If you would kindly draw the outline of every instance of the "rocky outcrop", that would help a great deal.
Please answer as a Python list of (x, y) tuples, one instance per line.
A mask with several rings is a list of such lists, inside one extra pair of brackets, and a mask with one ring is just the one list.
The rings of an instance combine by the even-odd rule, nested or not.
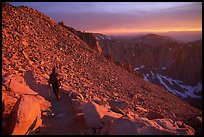
[(3, 82), (7, 87), (10, 91), (20, 95), (24, 94), (28, 94), (35, 95), (38, 93), (36, 92), (35, 92), (32, 90), (27, 86), (19, 82), (19, 76), (14, 76), (10, 75), (8, 76), (3, 78)]
[(88, 102), (83, 108), (82, 112), (83, 112), (86, 124), (88, 128), (96, 128), (94, 129), (101, 128), (102, 126), (102, 122), (100, 120), (100, 114), (102, 113), (98, 113), (96, 106), (97, 105), (92, 102)]
[(156, 112), (152, 111), (150, 111), (149, 113), (148, 111), (147, 118), (150, 120), (161, 118), (163, 118), (165, 117), (160, 114)]
[(51, 104), (43, 97), (41, 96), (36, 92), (30, 89), (25, 83), (24, 79), (18, 75), (8, 75), (4, 77), (2, 77), (2, 81), (3, 83), (6, 88), (2, 91), (3, 99), (5, 106), (5, 111), (1, 114), (3, 114), (3, 118), (2, 120), (4, 124), (2, 128), (3, 135), (4, 134), (12, 134), (23, 135), (29, 133), (29, 132), (34, 130), (40, 126), (41, 126), (42, 123), (41, 114), (42, 111), (42, 115), (49, 112)]
[(97, 40), (96, 41), (96, 37), (91, 33), (89, 33), (78, 31), (71, 27), (66, 26), (62, 20), (61, 22), (57, 23), (67, 29), (76, 35), (88, 45), (93, 49), (100, 53), (102, 53), (102, 50)]
[(14, 135), (24, 135), (28, 133), (30, 129), (31, 130), (34, 130), (39, 127), (42, 123), (40, 106), (38, 101), (34, 96), (30, 95), (22, 95), (21, 97), (15, 105), (11, 112), (11, 117), (9, 127), (9, 134)]
[[(183, 123), (179, 124), (179, 122), (175, 122), (170, 119), (166, 118), (161, 118), (155, 117), (150, 120), (144, 117), (138, 117), (136, 114), (132, 113), (133, 117), (127, 116), (129, 115), (124, 116), (118, 113), (111, 111), (112, 106), (117, 106), (122, 109), (126, 109), (127, 105), (126, 102), (118, 101), (120, 102), (110, 102), (111, 106), (105, 106), (99, 105), (91, 101), (86, 102), (82, 107), (81, 120), (82, 118), (85, 122), (86, 126), (86, 130), (83, 130), (83, 135), (97, 135), (95, 134), (104, 135), (194, 135), (195, 133), (194, 129), (187, 125)], [(151, 112), (152, 116), (154, 114), (155, 116), (155, 113)], [(128, 113), (131, 114), (130, 110)], [(75, 107), (75, 104), (71, 104), (74, 105)]]

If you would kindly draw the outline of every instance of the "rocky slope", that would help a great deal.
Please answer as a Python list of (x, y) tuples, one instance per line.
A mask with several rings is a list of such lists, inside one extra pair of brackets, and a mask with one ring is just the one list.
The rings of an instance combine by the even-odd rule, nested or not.
[[(50, 18), (34, 9), (24, 6), (15, 7), (3, 2), (2, 11), (2, 101), (5, 105), (5, 111), (3, 111), (2, 128), (3, 134), (101, 134), (201, 134), (201, 125), (192, 123), (202, 115), (202, 112), (188, 104), (161, 87), (157, 86), (138, 77), (120, 67), (106, 59), (103, 53), (99, 52), (88, 45), (76, 35), (61, 25), (56, 23)], [(53, 66), (57, 65), (62, 85), (60, 90), (62, 98), (60, 102), (57, 101), (47, 85), (48, 76)], [(123, 131), (124, 126), (129, 128)]]
[(59, 22), (58, 24), (70, 31), (76, 35), (88, 45), (93, 49), (99, 52), (100, 54), (102, 51), (102, 50), (97, 40), (96, 41), (96, 37), (93, 35), (95, 34), (89, 33), (78, 31), (71, 27), (66, 26), (63, 21)]
[(202, 97), (202, 40), (186, 43), (181, 43), (170, 37), (151, 34), (145, 35), (138, 38), (124, 39), (108, 38), (107, 36), (96, 34), (104, 53), (111, 56), (121, 63), (130, 64), (132, 71), (139, 71), (143, 75), (144, 79), (156, 84), (161, 85), (174, 94), (185, 99), (189, 99), (187, 98), (198, 100), (196, 105), (200, 108), (202, 107), (198, 101), (201, 101)]

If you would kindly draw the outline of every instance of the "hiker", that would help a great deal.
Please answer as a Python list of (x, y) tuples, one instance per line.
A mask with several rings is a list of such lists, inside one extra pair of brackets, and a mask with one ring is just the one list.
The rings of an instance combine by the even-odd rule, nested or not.
[(49, 77), (48, 83), (49, 85), (52, 84), (53, 90), (55, 95), (58, 100), (60, 99), (59, 86), (60, 88), (61, 84), (57, 77), (58, 75), (56, 71), (56, 70), (55, 66), (52, 70), (52, 73), (50, 75), (50, 79)]

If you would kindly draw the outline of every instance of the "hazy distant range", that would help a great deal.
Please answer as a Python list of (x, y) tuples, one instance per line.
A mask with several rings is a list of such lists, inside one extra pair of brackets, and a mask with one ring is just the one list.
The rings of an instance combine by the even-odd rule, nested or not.
[[(165, 32), (161, 33), (153, 32), (151, 33), (165, 36), (169, 36), (179, 41), (184, 42), (191, 42), (202, 39), (202, 31), (171, 31), (169, 32)], [(140, 37), (140, 36), (148, 34), (148, 33), (135, 33), (133, 34), (119, 35), (115, 37), (127, 38)]]

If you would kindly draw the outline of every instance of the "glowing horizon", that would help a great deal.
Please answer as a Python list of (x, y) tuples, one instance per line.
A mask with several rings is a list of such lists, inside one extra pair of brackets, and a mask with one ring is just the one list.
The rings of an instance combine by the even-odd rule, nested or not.
[(88, 30), (85, 32), (101, 33), (101, 34), (110, 35), (121, 35), (126, 34), (141, 33), (160, 33), (175, 32), (196, 32), (194, 31), (198, 32), (202, 32), (202, 28), (190, 28), (192, 29), (186, 28), (175, 28), (173, 29), (159, 29), (161, 30), (155, 29), (148, 29), (144, 30), (134, 29), (115, 29), (109, 30), (111, 29), (103, 30)]

